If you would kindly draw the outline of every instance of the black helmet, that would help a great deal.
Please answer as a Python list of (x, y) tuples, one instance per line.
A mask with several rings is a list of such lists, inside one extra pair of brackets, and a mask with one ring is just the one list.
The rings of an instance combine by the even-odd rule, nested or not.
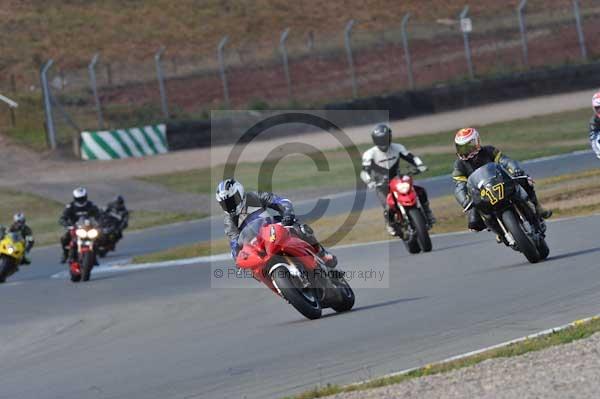
[(387, 152), (390, 146), (391, 142), (391, 138), (392, 130), (388, 125), (384, 124), (378, 124), (374, 129), (371, 134), (373, 142), (382, 152)]
[(117, 195), (114, 200), (115, 204), (119, 206), (124, 206), (124, 199), (122, 195)]

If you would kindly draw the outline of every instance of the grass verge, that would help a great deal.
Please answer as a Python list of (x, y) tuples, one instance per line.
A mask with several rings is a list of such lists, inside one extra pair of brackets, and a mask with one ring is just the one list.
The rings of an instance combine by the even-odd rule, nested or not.
[[(487, 125), (479, 128), (483, 135), (484, 143), (494, 144), (511, 157), (521, 160), (566, 153), (587, 148), (588, 144), (584, 133), (590, 110), (586, 109)], [(284, 192), (301, 188), (317, 188), (322, 187), (348, 189), (353, 187), (356, 180), (355, 163), (360, 163), (360, 159), (349, 159), (344, 149), (324, 151), (326, 162), (316, 163), (304, 156), (294, 156), (286, 157), (284, 162), (245, 163), (238, 165), (236, 178), (244, 183), (247, 189), (258, 189), (259, 176), (273, 171), (273, 191)], [(455, 157), (452, 143), (455, 131), (448, 131), (432, 134), (407, 137), (400, 140), (411, 151), (421, 156), (430, 169), (423, 177), (430, 177), (450, 173)], [(145, 177), (141, 180), (163, 185), (174, 191), (204, 194), (213, 192), (214, 186), (223, 176), (223, 166), (213, 168), (201, 169)], [(370, 146), (366, 144), (357, 146), (362, 152)]]
[(316, 388), (296, 396), (291, 397), (287, 399), (314, 399), (347, 392), (363, 391), (376, 388), (398, 384), (411, 379), (432, 375), (444, 373), (463, 368), (474, 366), (486, 360), (493, 359), (519, 356), (530, 352), (539, 351), (553, 346), (565, 344), (588, 337), (600, 331), (600, 318), (595, 317), (588, 322), (576, 322), (565, 329), (535, 338), (525, 340), (458, 360), (431, 364), (404, 374), (380, 378), (360, 384), (345, 386), (331, 385), (321, 388)]
[[(582, 172), (540, 180), (537, 184), (537, 192), (541, 202), (546, 206), (554, 210), (556, 217), (566, 217), (587, 215), (600, 212), (600, 168)], [(349, 215), (347, 214), (321, 218), (311, 224), (319, 239), (327, 246), (386, 240), (390, 239), (383, 226), (383, 218), (381, 209), (373, 208), (361, 212), (356, 225), (345, 230), (337, 231)], [(219, 240), (212, 243), (202, 243), (177, 247), (165, 251), (147, 254), (133, 258), (134, 263), (157, 262), (161, 261), (182, 259), (192, 257), (212, 255), (228, 251), (227, 240)], [(466, 229), (466, 217), (452, 195), (431, 199), (431, 205), (438, 221), (432, 230), (433, 234), (461, 231)]]

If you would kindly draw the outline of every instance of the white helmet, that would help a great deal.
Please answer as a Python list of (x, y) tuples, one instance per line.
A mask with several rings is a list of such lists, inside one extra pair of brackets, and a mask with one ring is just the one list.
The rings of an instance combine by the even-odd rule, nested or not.
[(218, 184), (216, 195), (216, 199), (224, 211), (228, 213), (238, 215), (242, 213), (245, 205), (245, 194), (243, 185), (234, 179), (227, 179)]
[(87, 202), (87, 190), (83, 187), (79, 187), (74, 190), (73, 191), (73, 198), (76, 205), (81, 206), (85, 205)]
[(473, 128), (465, 128), (458, 131), (455, 136), (455, 144), (456, 152), (459, 158), (463, 160), (468, 160), (474, 157), (478, 154), (481, 149), (481, 141), (480, 136), (477, 130)]
[(18, 212), (13, 215), (13, 222), (16, 223), (21, 224), (25, 224), (26, 220), (25, 215), (23, 212)]
[(599, 118), (600, 116), (600, 92), (596, 92), (598, 93), (595, 93), (592, 100), (592, 105), (595, 113)]

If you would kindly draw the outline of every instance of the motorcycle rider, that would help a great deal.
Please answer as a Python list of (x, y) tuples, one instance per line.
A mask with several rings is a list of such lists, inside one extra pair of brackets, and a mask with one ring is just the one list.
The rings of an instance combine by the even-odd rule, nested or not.
[(285, 226), (292, 226), (295, 234), (301, 239), (318, 248), (318, 255), (328, 268), (334, 268), (337, 264), (337, 258), (326, 250), (317, 240), (312, 229), (307, 224), (299, 224), (295, 216), (292, 203), (287, 199), (268, 192), (245, 192), (243, 185), (234, 179), (230, 178), (222, 181), (217, 185), (216, 199), (224, 211), (224, 221), (225, 233), (230, 242), (232, 257), (235, 259), (239, 250), (238, 240), (243, 223), (248, 221), (248, 216), (254, 213), (249, 208), (265, 209), (272, 209), (278, 212), (281, 218), (281, 223)]
[(65, 263), (67, 259), (71, 237), (68, 228), (74, 225), (81, 218), (89, 218), (98, 219), (100, 215), (100, 210), (93, 202), (88, 200), (87, 190), (83, 187), (79, 187), (73, 190), (73, 201), (67, 204), (59, 220), (59, 224), (68, 229), (60, 239), (63, 250), (61, 261), (61, 263)]
[(108, 203), (104, 213), (119, 221), (118, 226), (116, 230), (117, 240), (121, 239), (123, 235), (122, 233), (128, 226), (129, 216), (129, 212), (125, 205), (125, 201), (122, 195), (117, 195), (114, 200)]
[(600, 159), (600, 91), (594, 94), (592, 100), (592, 104), (594, 112), (594, 116), (591, 118), (589, 128), (589, 138), (591, 146), (597, 157)]
[[(364, 153), (362, 159), (362, 170), (360, 177), (369, 189), (375, 189), (378, 198), (384, 210), (384, 218), (387, 231), (390, 235), (395, 236), (396, 232), (390, 223), (390, 214), (387, 202), (387, 196), (389, 192), (388, 182), (393, 178), (399, 174), (399, 163), (400, 159), (406, 161), (417, 168), (419, 172), (425, 172), (428, 168), (419, 157), (414, 155), (406, 149), (403, 145), (391, 142), (392, 136), (392, 130), (387, 124), (377, 124), (371, 134), (372, 140), (375, 145)], [(436, 222), (429, 203), (426, 190), (420, 186), (414, 185), (426, 218), (429, 228)]]
[[(467, 187), (467, 182), (468, 178), (475, 170), (488, 163), (494, 162), (503, 166), (512, 177), (522, 177), (526, 175), (527, 179), (518, 179), (518, 181), (528, 195), (530, 201), (533, 205), (538, 216), (543, 219), (551, 218), (553, 212), (544, 208), (540, 203), (535, 192), (533, 180), (522, 170), (518, 162), (507, 157), (498, 149), (492, 146), (481, 146), (480, 134), (475, 128), (465, 128), (458, 131), (455, 136), (455, 146), (458, 159), (455, 161), (452, 176), (455, 183), (455, 195), (457, 202), (464, 208), (469, 204), (470, 199)], [(480, 215), (475, 209), (468, 210), (468, 228), (473, 231), (481, 231), (487, 227)]]
[[(18, 212), (13, 215), (13, 223), (9, 227), (7, 231), (11, 233), (18, 233), (22, 236), (25, 241), (25, 253), (21, 263), (24, 264), (31, 264), (30, 251), (34, 245), (34, 241), (32, 229), (26, 224), (26, 218), (24, 212)], [(5, 236), (6, 230), (2, 227), (2, 236)]]

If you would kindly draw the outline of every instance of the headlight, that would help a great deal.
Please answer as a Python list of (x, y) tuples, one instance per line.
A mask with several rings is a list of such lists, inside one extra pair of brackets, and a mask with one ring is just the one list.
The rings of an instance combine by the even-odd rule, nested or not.
[(95, 239), (98, 235), (98, 230), (94, 229), (92, 229), (87, 232), (87, 234), (88, 238), (93, 239)]
[(7, 249), (7, 253), (9, 254), (13, 254), (14, 252), (14, 248), (9, 246)]
[(86, 230), (84, 229), (77, 229), (76, 232), (76, 234), (78, 237), (83, 239), (87, 237), (88, 234)]
[(406, 182), (401, 182), (396, 185), (396, 187), (397, 191), (402, 194), (407, 194), (410, 190), (411, 186), (410, 183)]

